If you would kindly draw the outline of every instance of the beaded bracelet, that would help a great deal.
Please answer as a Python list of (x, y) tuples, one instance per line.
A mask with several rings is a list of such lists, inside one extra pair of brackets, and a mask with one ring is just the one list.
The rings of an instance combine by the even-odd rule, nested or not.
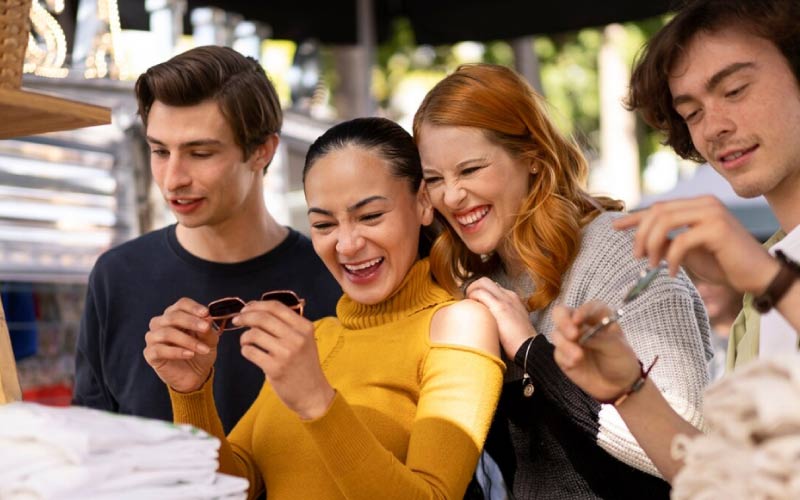
[(628, 397), (637, 392), (643, 387), (648, 377), (650, 372), (655, 365), (658, 359), (657, 355), (653, 361), (646, 370), (645, 370), (641, 361), (637, 359), (640, 367), (640, 375), (627, 390), (615, 398), (604, 400), (597, 400), (603, 404), (612, 404), (616, 407), (620, 406)]

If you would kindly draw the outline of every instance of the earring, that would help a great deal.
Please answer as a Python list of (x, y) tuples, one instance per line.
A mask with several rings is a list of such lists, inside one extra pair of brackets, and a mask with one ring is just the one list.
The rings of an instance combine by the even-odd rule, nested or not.
[(531, 168), (531, 173), (534, 174), (538, 174), (538, 167), (535, 167)]

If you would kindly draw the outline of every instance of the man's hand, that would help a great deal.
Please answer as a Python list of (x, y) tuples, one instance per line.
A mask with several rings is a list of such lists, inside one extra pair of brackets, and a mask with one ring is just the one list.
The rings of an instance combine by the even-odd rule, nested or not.
[(582, 331), (600, 322), (603, 318), (612, 314), (611, 309), (599, 301), (591, 301), (574, 310), (563, 306), (555, 306), (553, 311), (554, 329), (552, 333), (552, 340), (555, 347), (554, 357), (557, 364), (572, 381), (589, 395), (598, 400), (609, 400), (617, 397), (627, 391), (640, 375), (640, 367), (636, 354), (627, 342), (618, 324), (614, 321), (601, 330), (583, 345), (579, 343)]
[[(762, 293), (778, 270), (778, 264), (734, 217), (717, 198), (710, 196), (699, 197), (658, 203), (649, 208), (618, 219), (614, 222), (615, 229), (626, 229), (636, 227), (634, 254), (638, 257), (647, 257), (652, 267), (662, 260), (667, 260), (671, 276), (676, 275), (679, 265), (684, 265), (699, 277), (714, 283), (727, 283), (740, 292)], [(671, 240), (672, 231), (679, 231)]]

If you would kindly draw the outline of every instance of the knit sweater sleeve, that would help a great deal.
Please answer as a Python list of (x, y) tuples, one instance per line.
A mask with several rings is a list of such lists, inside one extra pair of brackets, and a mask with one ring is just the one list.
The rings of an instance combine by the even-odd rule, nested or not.
[(503, 365), (500, 360), (481, 351), (464, 347), (435, 345), (431, 348), (421, 371), (421, 386), (417, 412), (412, 428), (405, 464), (400, 461), (380, 443), (360, 420), (343, 396), (338, 392), (327, 414), (304, 424), (331, 475), (345, 498), (420, 499), (462, 498), (475, 468), (501, 389)]
[(248, 499), (258, 498), (264, 487), (262, 476), (254, 459), (253, 453), (249, 446), (254, 428), (254, 421), (259, 410), (258, 401), (245, 413), (228, 436), (226, 437), (215, 403), (213, 391), (213, 382), (214, 372), (199, 390), (191, 393), (179, 393), (169, 388), (172, 405), (174, 423), (187, 423), (204, 430), (220, 440), (219, 459), (219, 472), (242, 477), (249, 481)]
[[(650, 376), (677, 413), (697, 427), (702, 427), (702, 393), (707, 383), (707, 362), (711, 355), (708, 320), (700, 297), (683, 271), (673, 279), (663, 270), (656, 280), (636, 299), (625, 307), (620, 327), (641, 361), (648, 365), (657, 355), (659, 359)], [(597, 441), (598, 445), (620, 461), (656, 476), (658, 472), (625, 425), (613, 405), (601, 405), (569, 381), (553, 360), (553, 345), (540, 335), (531, 344), (526, 368), (539, 392), (580, 429)], [(590, 300), (599, 300), (613, 307), (619, 307), (624, 295), (646, 266), (646, 262), (634, 259), (632, 232), (612, 230), (606, 215), (586, 233), (578, 256), (565, 280), (563, 289), (556, 302), (575, 308)], [(552, 328), (552, 305), (542, 312), (538, 327), (548, 338)], [(526, 343), (516, 355), (515, 362), (523, 367)]]

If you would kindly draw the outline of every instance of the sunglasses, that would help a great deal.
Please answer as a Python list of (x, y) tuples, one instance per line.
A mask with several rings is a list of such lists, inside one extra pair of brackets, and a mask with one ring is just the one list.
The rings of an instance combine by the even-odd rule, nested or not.
[[(229, 320), (240, 313), (247, 303), (238, 297), (228, 297), (216, 300), (207, 305), (213, 325), (220, 332), (242, 328), (238, 326), (228, 326)], [(305, 299), (300, 298), (295, 292), (288, 290), (269, 291), (261, 295), (260, 300), (265, 301), (270, 300), (277, 301), (296, 311), (302, 316), (305, 304)]]

